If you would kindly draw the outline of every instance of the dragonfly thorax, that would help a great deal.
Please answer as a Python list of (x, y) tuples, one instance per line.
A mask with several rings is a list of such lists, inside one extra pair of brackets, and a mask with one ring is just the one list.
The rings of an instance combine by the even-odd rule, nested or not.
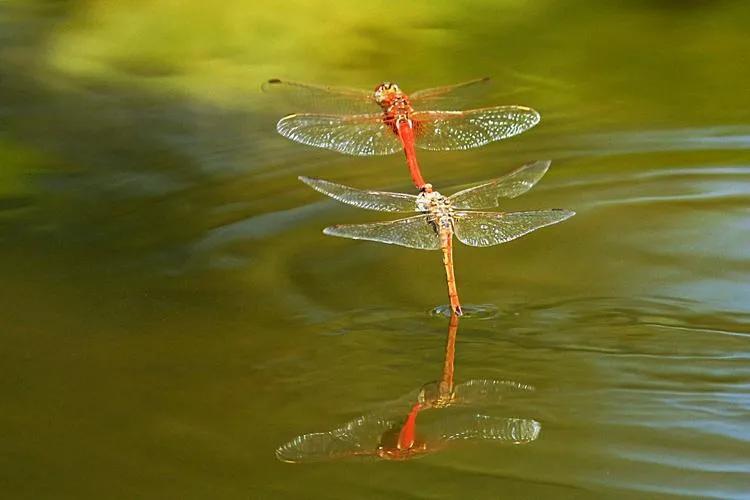
[(393, 120), (393, 123), (398, 127), (401, 122), (409, 122), (409, 127), (414, 127), (410, 119), (413, 109), (406, 98), (399, 97), (395, 99), (391, 105), (385, 109), (386, 121)]
[(418, 211), (428, 214), (431, 222), (437, 226), (436, 229), (443, 227), (448, 228), (452, 227), (453, 215), (453, 210), (450, 199), (442, 195), (436, 191), (421, 192), (417, 197), (416, 206)]

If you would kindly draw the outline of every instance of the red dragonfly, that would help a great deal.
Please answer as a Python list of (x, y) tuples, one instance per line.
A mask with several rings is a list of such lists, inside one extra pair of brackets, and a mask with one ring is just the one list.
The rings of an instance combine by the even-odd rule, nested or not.
[(290, 100), (318, 109), (329, 110), (328, 114), (310, 113), (292, 114), (281, 119), (277, 125), (278, 132), (285, 137), (304, 144), (325, 148), (351, 155), (387, 155), (403, 149), (414, 185), (421, 190), (426, 186), (417, 161), (415, 147), (428, 150), (462, 150), (481, 146), (491, 142), (515, 136), (535, 126), (540, 120), (539, 112), (527, 107), (511, 105), (467, 110), (449, 110), (466, 91), (486, 82), (488, 77), (454, 85), (432, 88), (406, 95), (395, 83), (385, 82), (377, 86), (374, 91), (313, 85), (275, 79), (270, 80), (262, 86), (265, 91), (285, 94)]
[(477, 247), (493, 246), (510, 241), (543, 227), (561, 222), (576, 214), (572, 211), (557, 209), (520, 212), (489, 212), (476, 210), (498, 206), (500, 198), (513, 198), (529, 190), (547, 172), (550, 161), (539, 161), (526, 165), (503, 177), (466, 189), (447, 197), (436, 191), (429, 190), (420, 192), (418, 196), (410, 194), (361, 190), (319, 179), (300, 177), (301, 181), (318, 191), (344, 203), (371, 210), (391, 212), (418, 212), (418, 215), (392, 221), (366, 224), (338, 225), (323, 229), (325, 234), (347, 238), (368, 240), (426, 250), (442, 250), (452, 313), (462, 315), (454, 274), (452, 246), (453, 234), (464, 244)]
[(516, 444), (527, 443), (538, 438), (541, 426), (537, 421), (523, 418), (508, 418), (472, 413), (446, 415), (444, 418), (416, 425), (419, 413), (432, 408), (445, 408), (451, 406), (477, 406), (496, 405), (510, 390), (533, 391), (533, 387), (509, 381), (485, 380), (473, 380), (457, 385), (453, 384), (453, 368), (458, 317), (453, 314), (450, 321), (443, 374), (440, 381), (427, 384), (420, 390), (407, 415), (403, 417), (404, 400), (413, 402), (416, 396), (411, 394), (376, 412), (357, 418), (334, 430), (301, 435), (275, 450), (277, 458), (289, 463), (305, 463), (354, 458), (379, 458), (389, 460), (406, 460), (420, 457), (439, 451), (452, 444), (459, 442), (508, 442)]

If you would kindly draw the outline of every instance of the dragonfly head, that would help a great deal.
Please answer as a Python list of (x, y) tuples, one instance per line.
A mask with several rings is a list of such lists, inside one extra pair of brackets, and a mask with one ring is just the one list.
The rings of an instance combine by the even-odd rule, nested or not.
[(433, 382), (423, 385), (418, 395), (418, 402), (426, 408), (445, 408), (455, 403), (456, 399), (456, 395), (451, 384), (443, 381), (438, 382)]
[(417, 211), (422, 212), (430, 212), (431, 200), (432, 202), (431, 192), (422, 191), (418, 195), (416, 201), (416, 207)]
[(375, 99), (378, 104), (382, 106), (389, 106), (394, 99), (402, 94), (400, 88), (394, 83), (389, 82), (385, 82), (378, 85), (375, 89)]
[(442, 195), (437, 191), (432, 191), (432, 185), (428, 184), (425, 186), (429, 186), (429, 190), (424, 189), (417, 195), (416, 206), (417, 211), (424, 212), (429, 212), (443, 209), (447, 210), (450, 205), (450, 200)]

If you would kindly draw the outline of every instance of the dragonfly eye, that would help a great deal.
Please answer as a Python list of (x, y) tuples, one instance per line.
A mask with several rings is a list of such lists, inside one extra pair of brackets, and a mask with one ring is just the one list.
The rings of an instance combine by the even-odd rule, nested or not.
[(389, 82), (385, 82), (376, 87), (374, 94), (376, 101), (379, 103), (384, 103), (389, 100), (390, 88), (391, 84)]
[(375, 97), (378, 102), (384, 102), (392, 99), (394, 95), (400, 93), (400, 89), (396, 84), (389, 82), (383, 82), (375, 88)]

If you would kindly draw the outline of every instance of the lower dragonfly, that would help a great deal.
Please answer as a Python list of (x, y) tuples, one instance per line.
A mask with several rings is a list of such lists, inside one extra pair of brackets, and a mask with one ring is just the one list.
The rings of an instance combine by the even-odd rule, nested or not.
[[(509, 394), (520, 391), (533, 393), (534, 387), (512, 381), (480, 379), (453, 385), (456, 331), (458, 327), (458, 316), (452, 315), (450, 320), (443, 373), (440, 381), (425, 384), (415, 396), (413, 392), (385, 406), (378, 411), (357, 418), (334, 430), (301, 435), (278, 448), (275, 453), (279, 460), (290, 463), (305, 463), (358, 458), (378, 458), (388, 460), (409, 460), (440, 451), (459, 442), (506, 442), (516, 444), (528, 443), (537, 439), (542, 425), (534, 419), (495, 416), (476, 413), (449, 413), (438, 419), (417, 424), (417, 416), (426, 410), (453, 407), (468, 407), (497, 406)], [(410, 408), (404, 419), (405, 408)]]
[(320, 179), (301, 176), (300, 180), (318, 191), (344, 203), (366, 209), (388, 212), (418, 212), (418, 215), (392, 221), (365, 224), (337, 225), (323, 229), (324, 234), (348, 238), (374, 241), (425, 250), (442, 250), (451, 310), (456, 315), (462, 314), (454, 273), (452, 242), (454, 234), (464, 244), (477, 247), (492, 246), (508, 242), (540, 228), (561, 222), (575, 215), (574, 211), (559, 209), (517, 212), (489, 212), (476, 210), (499, 206), (499, 198), (513, 198), (526, 192), (539, 181), (549, 168), (551, 161), (538, 161), (523, 166), (505, 176), (458, 192), (448, 197), (442, 195), (427, 184), (419, 195), (361, 190)]

